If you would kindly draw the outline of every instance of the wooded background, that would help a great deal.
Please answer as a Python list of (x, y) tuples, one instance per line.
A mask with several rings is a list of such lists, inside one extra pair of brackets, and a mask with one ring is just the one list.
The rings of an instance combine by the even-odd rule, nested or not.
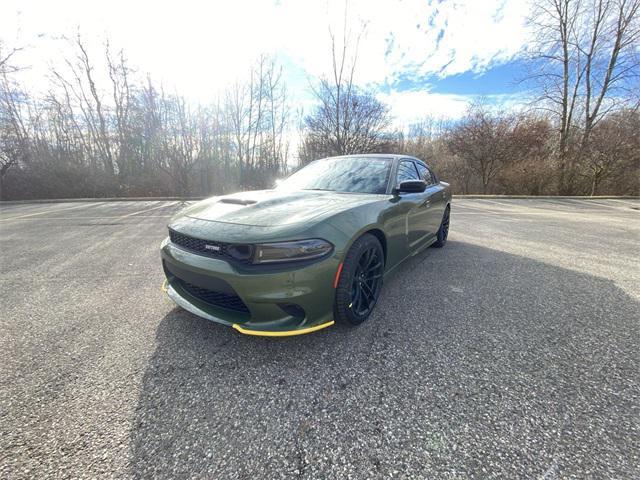
[(334, 54), (329, 76), (309, 80), (317, 106), (307, 113), (293, 108), (278, 59), (260, 54), (243, 81), (235, 82), (211, 104), (193, 103), (178, 93), (167, 91), (149, 76), (141, 78), (122, 51), (113, 52), (107, 41), (101, 51), (89, 51), (80, 33), (66, 41), (67, 60), (51, 69), (45, 94), (34, 94), (18, 82), (22, 48), (0, 43), (0, 199), (138, 196), (204, 196), (241, 190), (272, 187), (276, 179), (319, 157), (358, 153), (398, 153), (414, 155), (428, 162), (458, 195), (472, 193), (542, 195), (640, 195), (640, 51), (639, 0), (544, 0), (537, 2), (529, 20), (536, 37), (523, 54), (530, 73), (520, 79), (530, 97), (526, 106), (503, 111), (480, 99), (471, 105), (462, 120), (434, 120), (426, 110), (423, 121), (404, 129), (392, 128), (391, 109), (377, 98), (374, 91), (354, 84), (360, 41), (345, 30), (338, 39), (331, 29), (327, 46)]

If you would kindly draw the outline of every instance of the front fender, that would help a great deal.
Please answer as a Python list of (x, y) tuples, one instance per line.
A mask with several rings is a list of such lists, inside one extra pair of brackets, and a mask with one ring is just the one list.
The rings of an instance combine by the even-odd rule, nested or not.
[(373, 231), (383, 236), (385, 242), (386, 258), (385, 270), (392, 268), (405, 258), (408, 252), (406, 229), (406, 214), (393, 196), (388, 199), (354, 208), (336, 215), (326, 222), (333, 227), (335, 234), (341, 239), (338, 243), (341, 247), (336, 253), (342, 261), (354, 242), (365, 233)]

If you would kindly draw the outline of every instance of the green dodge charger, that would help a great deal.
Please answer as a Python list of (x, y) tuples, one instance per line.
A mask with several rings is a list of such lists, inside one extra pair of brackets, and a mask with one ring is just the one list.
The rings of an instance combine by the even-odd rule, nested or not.
[(201, 317), (230, 326), (244, 334), (270, 336), (286, 336), (308, 333), (333, 325), (335, 321), (348, 325), (358, 325), (368, 318), (375, 307), (384, 279), (407, 258), (430, 246), (442, 247), (446, 243), (449, 226), (451, 195), (449, 185), (441, 181), (423, 161), (409, 156), (376, 154), (333, 157), (312, 162), (283, 181), (273, 190), (250, 191), (205, 199), (179, 213), (169, 224), (169, 235), (161, 245), (162, 263), (166, 277), (164, 290), (176, 304)]

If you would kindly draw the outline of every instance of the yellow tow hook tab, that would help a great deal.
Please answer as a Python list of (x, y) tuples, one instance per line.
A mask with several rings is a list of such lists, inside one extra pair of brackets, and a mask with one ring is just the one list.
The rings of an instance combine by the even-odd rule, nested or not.
[(169, 297), (168, 292), (168, 281), (166, 278), (161, 285), (161, 290), (164, 294), (162, 298), (163, 298), (163, 302), (168, 305), (173, 305), (173, 300)]

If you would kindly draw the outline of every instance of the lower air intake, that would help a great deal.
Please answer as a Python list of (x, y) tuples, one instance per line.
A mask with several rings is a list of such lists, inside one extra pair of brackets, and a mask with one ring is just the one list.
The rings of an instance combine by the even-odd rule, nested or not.
[(203, 302), (213, 306), (230, 310), (246, 314), (250, 314), (249, 309), (238, 295), (214, 291), (202, 288), (179, 279), (176, 279), (180, 286), (190, 295)]

